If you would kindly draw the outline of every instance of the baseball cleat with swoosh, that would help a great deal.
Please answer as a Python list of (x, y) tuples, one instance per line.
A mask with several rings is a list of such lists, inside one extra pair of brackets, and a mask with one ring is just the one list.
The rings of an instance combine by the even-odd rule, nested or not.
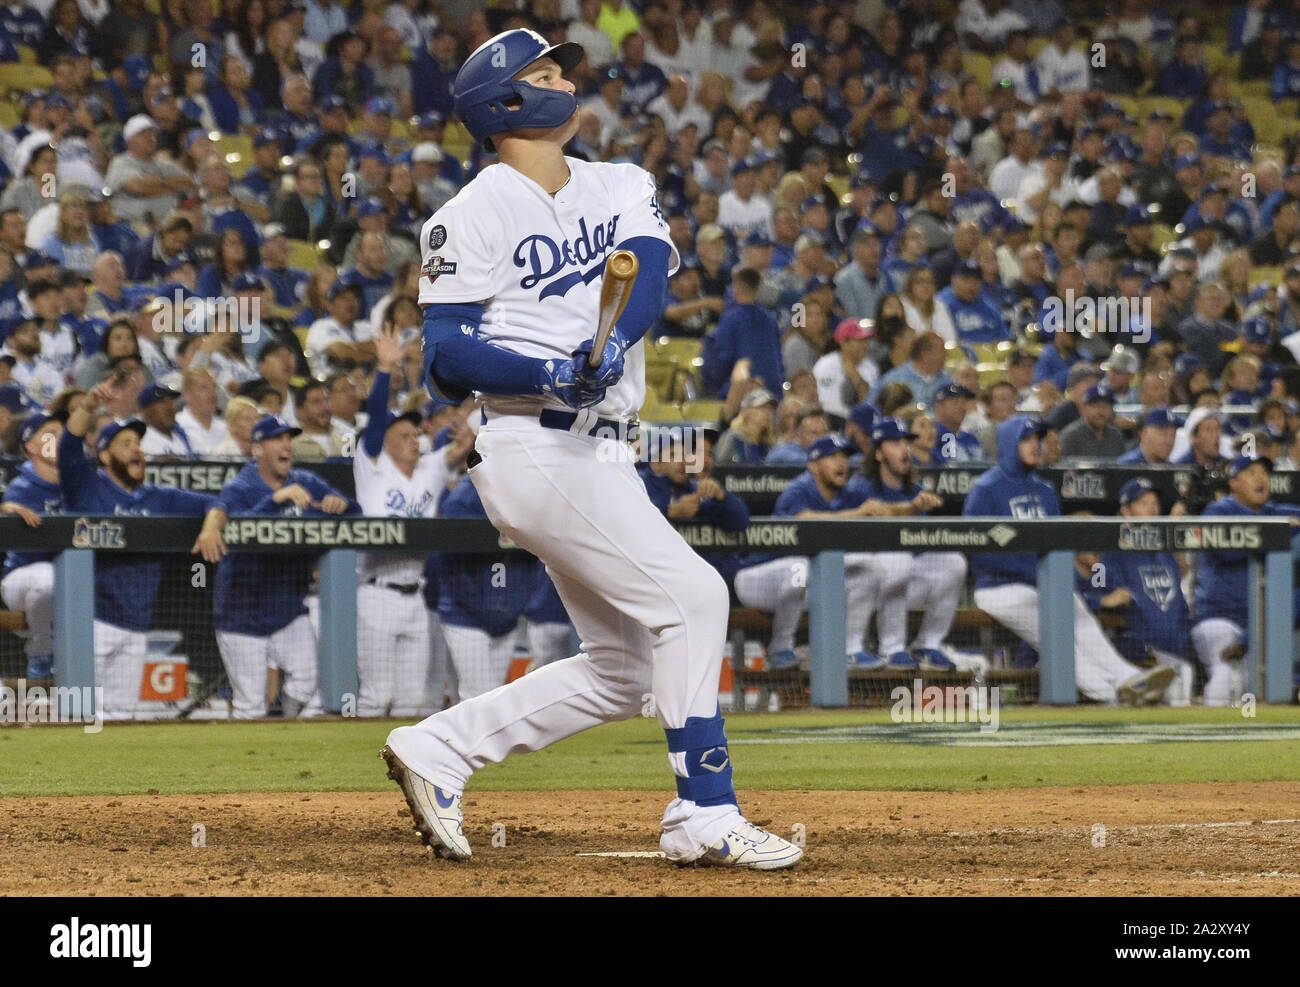
[(709, 847), (695, 863), (711, 866), (728, 866), (759, 870), (775, 870), (789, 868), (798, 864), (803, 856), (803, 850), (797, 845), (742, 819), (716, 843)]
[(463, 831), (462, 796), (458, 793), (449, 793), (427, 781), (405, 765), (388, 745), (379, 753), (389, 766), (388, 777), (399, 783), (415, 823), (415, 829), (424, 843), (440, 858), (459, 861), (469, 860), (473, 853)]

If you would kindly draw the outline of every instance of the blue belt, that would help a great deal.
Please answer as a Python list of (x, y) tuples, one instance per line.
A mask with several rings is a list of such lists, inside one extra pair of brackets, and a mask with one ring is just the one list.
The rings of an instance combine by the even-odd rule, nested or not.
[[(639, 433), (639, 421), (635, 419), (629, 422), (605, 418), (595, 418), (585, 431), (577, 434), (614, 438), (631, 443), (637, 440)], [(554, 409), (546, 409), (539, 414), (539, 424), (543, 427), (571, 432), (578, 419), (578, 413), (561, 411)]]

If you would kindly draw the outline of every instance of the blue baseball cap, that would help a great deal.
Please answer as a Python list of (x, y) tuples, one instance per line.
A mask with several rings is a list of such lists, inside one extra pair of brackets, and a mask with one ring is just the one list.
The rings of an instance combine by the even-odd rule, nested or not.
[(197, 260), (188, 250), (181, 250), (170, 260), (166, 266), (165, 273), (170, 274), (186, 264), (197, 266)]
[(1197, 370), (1204, 368), (1204, 364), (1199, 357), (1192, 353), (1183, 353), (1176, 357), (1173, 363), (1173, 372), (1176, 377), (1188, 377)]
[(20, 444), (25, 444), (32, 439), (45, 424), (53, 420), (53, 416), (43, 411), (38, 411), (25, 419), (20, 428)]
[(44, 253), (38, 250), (28, 250), (22, 266), (25, 271), (40, 267), (52, 265), (57, 265), (55, 259)]
[(1043, 158), (1058, 157), (1068, 157), (1068, 147), (1064, 142), (1058, 141), (1046, 146), (1042, 155)]
[(331, 301), (335, 299), (340, 292), (346, 290), (355, 292), (359, 299), (362, 297), (363, 293), (361, 286), (357, 284), (339, 279), (334, 282), (329, 289), (327, 295), (327, 300)]
[(937, 405), (939, 402), (953, 398), (971, 398), (975, 395), (966, 387), (957, 383), (950, 383), (936, 390), (932, 403)]
[(1117, 279), (1140, 278), (1146, 280), (1152, 273), (1147, 266), (1139, 262), (1126, 263), (1120, 270)]
[(803, 290), (803, 294), (806, 295), (814, 291), (832, 286), (832, 280), (824, 275), (815, 275), (806, 281)]
[(1143, 476), (1129, 481), (1121, 488), (1119, 495), (1119, 505), (1126, 506), (1146, 493), (1155, 492), (1155, 488), (1151, 481)]
[(816, 195), (810, 195), (803, 200), (801, 204), (801, 211), (806, 211), (820, 205), (826, 205), (823, 199)]
[(418, 118), (418, 127), (422, 130), (444, 125), (445, 119), (443, 114), (436, 110), (429, 110), (422, 114)]
[(336, 95), (329, 95), (322, 100), (319, 108), (321, 113), (325, 113), (340, 109), (346, 109), (347, 103), (343, 98)]
[(1272, 326), (1267, 319), (1257, 316), (1245, 320), (1240, 327), (1240, 332), (1243, 338), (1249, 342), (1266, 344), (1272, 342)]
[(378, 197), (370, 196), (362, 199), (357, 208), (357, 214), (358, 218), (362, 218), (378, 214), (384, 212), (386, 208), (383, 202)]
[(1203, 216), (1198, 213), (1191, 218), (1185, 225), (1186, 232), (1191, 233), (1195, 233), (1207, 229), (1213, 229), (1217, 225), (1209, 221)]
[(1183, 423), (1183, 419), (1176, 415), (1168, 407), (1156, 407), (1148, 411), (1143, 417), (1141, 422), (1142, 426), (1164, 427), (1179, 428)]
[(244, 272), (236, 277), (233, 283), (232, 288), (233, 292), (250, 291), (264, 291), (266, 286), (263, 280), (257, 275), (251, 272)]
[(885, 417), (876, 422), (871, 431), (871, 436), (874, 443), (878, 444), (888, 441), (898, 439), (912, 440), (918, 437), (916, 433), (912, 432), (901, 419), (894, 417)]
[(375, 144), (369, 144), (361, 148), (358, 153), (358, 159), (372, 158), (381, 161), (386, 164), (390, 163), (390, 159), (386, 151), (381, 145)]
[(772, 246), (772, 240), (761, 232), (755, 231), (750, 234), (745, 240), (743, 244), (744, 247), (765, 247)]
[(1226, 472), (1229, 478), (1235, 477), (1247, 468), (1256, 463), (1262, 463), (1270, 473), (1274, 470), (1274, 463), (1270, 458), (1256, 455), (1247, 455), (1243, 454), (1236, 457), (1227, 465)]
[(981, 264), (975, 258), (971, 257), (964, 260), (957, 264), (953, 269), (952, 276), (968, 276), (983, 279), (983, 270)]
[(754, 170), (756, 166), (752, 158), (746, 157), (734, 163), (731, 168), (731, 175), (734, 177), (742, 172)]
[(850, 442), (843, 436), (837, 433), (833, 433), (821, 437), (812, 443), (808, 448), (807, 457), (808, 462), (814, 462), (829, 455), (840, 453), (849, 454), (854, 448)]
[(256, 134), (253, 140), (253, 148), (257, 149), (274, 142), (278, 145), (281, 139), (279, 134), (274, 131), (268, 129), (264, 129)]
[(1103, 380), (1090, 386), (1087, 390), (1085, 396), (1085, 403), (1092, 403), (1100, 401), (1112, 403), (1112, 405), (1116, 403), (1116, 396), (1112, 387)]
[(158, 382), (154, 381), (145, 385), (139, 393), (137, 401), (139, 407), (143, 408), (164, 398), (174, 398), (179, 397), (180, 393)]
[(113, 421), (106, 425), (99, 433), (96, 443), (96, 452), (100, 453), (107, 449), (112, 442), (122, 431), (127, 430), (133, 431), (141, 439), (147, 430), (146, 424), (138, 419), (131, 419), (126, 421)]
[(0, 407), (4, 407), (16, 413), (27, 409), (27, 403), (20, 387), (13, 383), (0, 386)]
[(1193, 153), (1186, 153), (1176, 158), (1174, 165), (1176, 171), (1187, 167), (1199, 167), (1200, 163), (1197, 155)]
[(385, 432), (394, 425), (400, 422), (404, 421), (408, 422), (418, 429), (421, 425), (424, 418), (421, 411), (412, 410), (407, 412), (401, 413), (389, 411), (386, 416), (384, 428)]
[(870, 436), (876, 420), (880, 414), (879, 410), (868, 401), (862, 401), (850, 409), (847, 420), (855, 424)]
[(1147, 206), (1139, 204), (1130, 205), (1125, 214), (1125, 225), (1130, 227), (1140, 225), (1150, 225), (1154, 222)]
[(274, 415), (266, 415), (257, 422), (252, 429), (251, 442), (260, 442), (288, 432), (292, 437), (301, 434), (302, 430), (289, 424), (284, 418)]
[(123, 60), (122, 66), (127, 75), (128, 83), (132, 89), (139, 91), (143, 88), (152, 72), (152, 65), (150, 59), (142, 54), (133, 54)]
[(395, 107), (393, 101), (385, 97), (374, 97), (365, 103), (365, 112), (374, 115), (378, 115), (385, 114), (391, 116), (395, 114)]

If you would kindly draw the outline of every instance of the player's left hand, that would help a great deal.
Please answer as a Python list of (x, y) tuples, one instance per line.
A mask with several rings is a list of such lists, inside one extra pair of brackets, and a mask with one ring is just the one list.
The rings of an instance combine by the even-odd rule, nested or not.
[(727, 494), (719, 482), (711, 478), (706, 478), (699, 481), (697, 491), (702, 498), (717, 500), (723, 500)]
[(212, 531), (205, 531), (200, 534), (191, 550), (192, 554), (199, 553), (205, 561), (211, 564), (219, 563), (228, 551), (220, 530)]
[(348, 502), (341, 496), (334, 494), (329, 494), (317, 504), (313, 505), (323, 512), (331, 514), (343, 514), (348, 508)]
[(625, 345), (615, 329), (605, 346), (599, 365), (595, 368), (590, 367), (588, 360), (593, 348), (594, 340), (586, 340), (573, 354), (575, 375), (582, 390), (587, 391), (605, 390), (616, 385), (623, 375)]

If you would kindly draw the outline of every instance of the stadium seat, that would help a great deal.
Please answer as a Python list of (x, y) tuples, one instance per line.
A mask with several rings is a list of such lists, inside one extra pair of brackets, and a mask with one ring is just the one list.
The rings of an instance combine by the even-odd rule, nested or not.
[(1208, 45), (1203, 48), (1203, 56), (1206, 68), (1209, 73), (1224, 72), (1235, 80), (1238, 74), (1240, 59), (1240, 54), (1230, 54), (1223, 50)]
[(253, 162), (253, 148), (251, 138), (244, 135), (221, 135), (214, 143), (217, 150), (230, 169), (233, 176), (237, 179), (243, 176)]
[(1169, 113), (1175, 117), (1176, 124), (1180, 124), (1189, 102), (1171, 97), (1165, 96), (1145, 96), (1142, 101), (1143, 110), (1142, 119), (1152, 112), (1158, 110)]
[(692, 421), (716, 423), (720, 421), (724, 402), (715, 400), (696, 400), (684, 402), (681, 407), (681, 415), (683, 419)]
[(34, 88), (47, 88), (52, 85), (53, 79), (50, 70), (41, 65), (16, 63), (0, 64), (0, 90), (16, 89), (24, 93)]
[(969, 51), (963, 54), (963, 66), (966, 72), (975, 78), (980, 84), (982, 89), (988, 90), (991, 85), (992, 77), (993, 60), (986, 54)]
[(695, 367), (702, 366), (700, 355), (702, 344), (700, 340), (689, 338), (679, 338), (661, 337), (653, 343), (653, 355), (647, 353), (647, 358), (669, 362), (682, 367)]
[(442, 145), (444, 151), (454, 155), (459, 159), (467, 160), (474, 142), (468, 132), (458, 120), (452, 120), (445, 126)]
[(1271, 284), (1275, 286), (1281, 283), (1281, 268), (1277, 266), (1256, 266), (1251, 268), (1250, 281), (1252, 287), (1259, 284)]
[[(1271, 83), (1267, 80), (1250, 80), (1239, 83), (1244, 98), (1256, 98), (1266, 100), (1271, 99)], [(1252, 123), (1259, 122), (1252, 117)]]
[(307, 341), (307, 336), (309, 331), (309, 327), (294, 327), (294, 332), (298, 339), (300, 344), (306, 353)]
[(677, 368), (675, 364), (668, 361), (655, 360), (647, 362), (645, 372), (647, 389), (666, 401), (669, 398)]
[(305, 270), (309, 273), (313, 272), (320, 262), (319, 255), (314, 244), (304, 241), (290, 239), (288, 246), (288, 264), (293, 267)]
[(1172, 227), (1166, 224), (1153, 224), (1152, 229), (1152, 233), (1151, 246), (1155, 249), (1163, 252), (1166, 246), (1171, 243), (1177, 238)]

